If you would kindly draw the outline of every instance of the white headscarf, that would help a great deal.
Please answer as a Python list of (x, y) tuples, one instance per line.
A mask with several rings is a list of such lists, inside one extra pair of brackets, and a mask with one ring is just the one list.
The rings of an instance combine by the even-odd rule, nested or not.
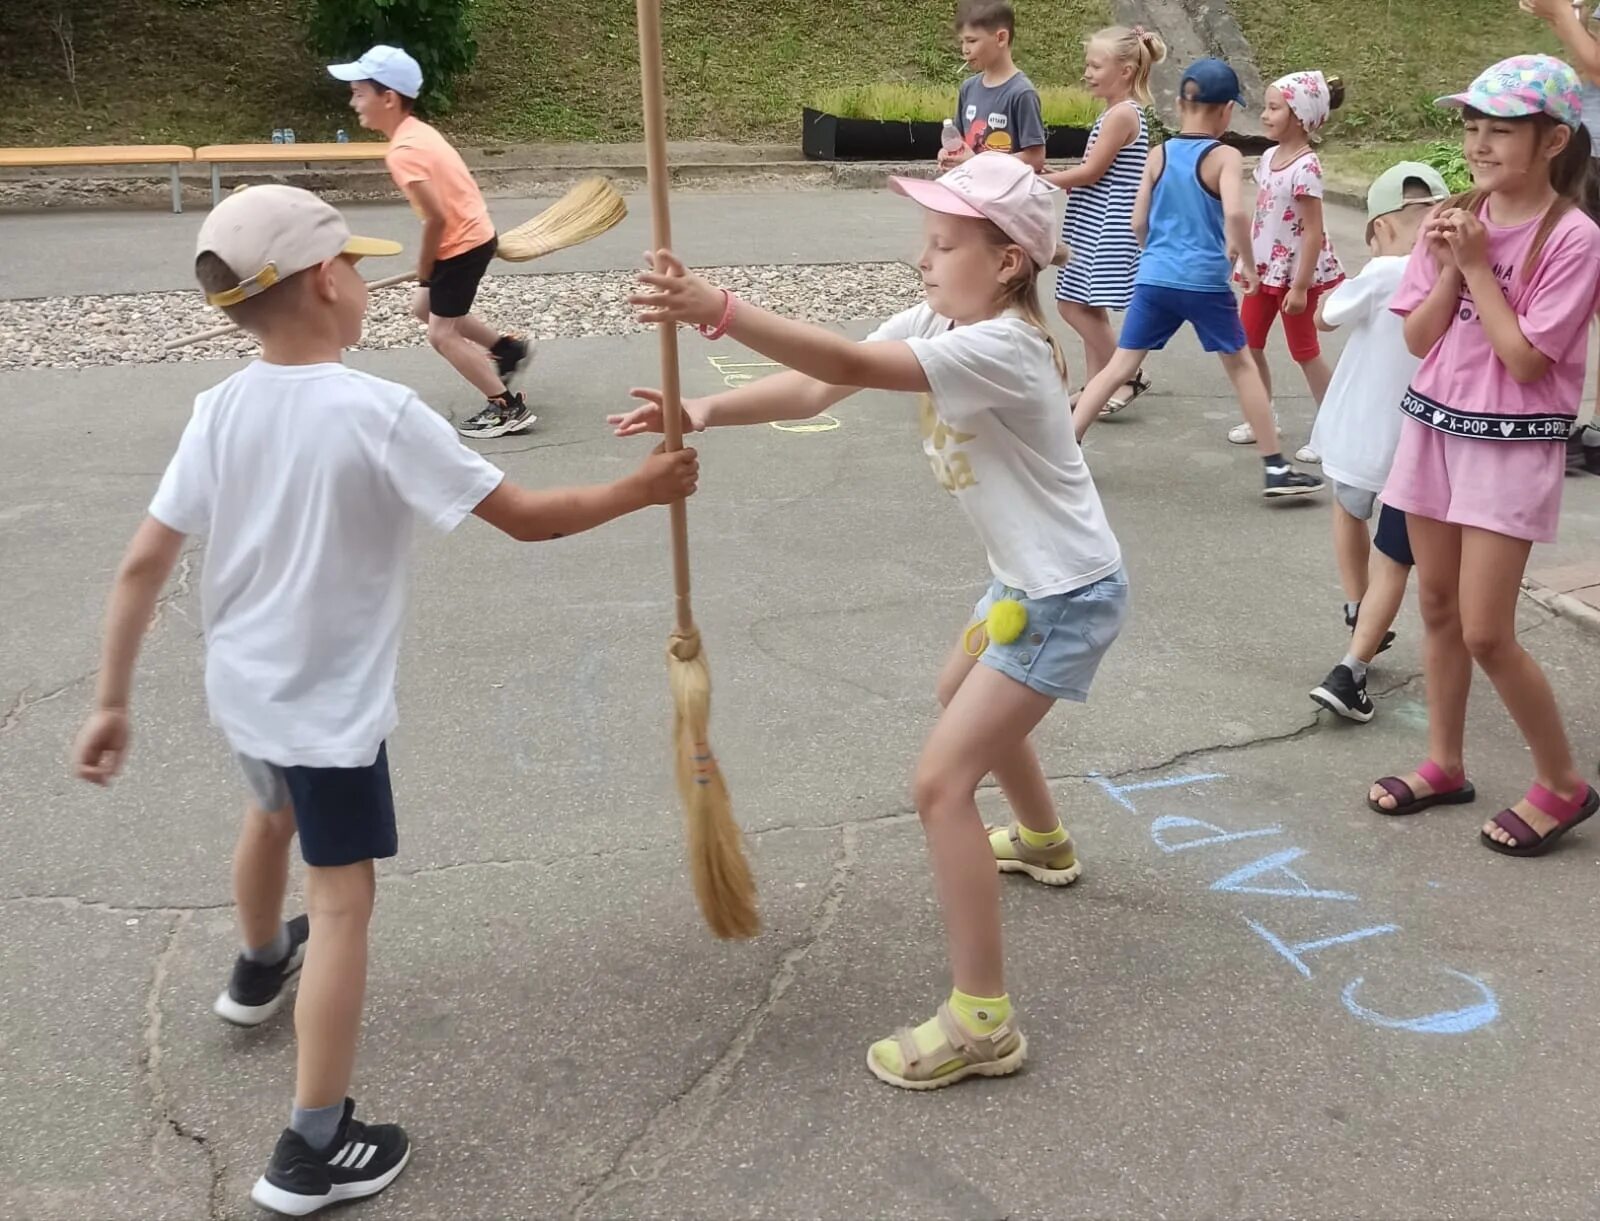
[(1311, 70), (1288, 74), (1273, 82), (1272, 87), (1280, 91), (1287, 105), (1304, 127), (1308, 134), (1314, 132), (1325, 124), (1330, 114), (1329, 88), (1323, 72)]

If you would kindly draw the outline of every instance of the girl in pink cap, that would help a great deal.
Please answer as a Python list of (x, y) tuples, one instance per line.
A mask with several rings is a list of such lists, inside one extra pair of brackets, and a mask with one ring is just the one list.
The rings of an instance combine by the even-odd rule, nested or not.
[[(1042, 268), (1058, 261), (1053, 188), (1017, 157), (985, 151), (932, 182), (894, 178), (893, 187), (925, 207), (925, 241), (919, 261), (927, 301), (890, 319), (861, 342), (753, 307), (686, 270), (669, 251), (657, 252), (635, 303), (642, 321), (696, 323), (711, 337), (727, 334), (792, 370), (709, 398), (684, 400), (684, 430), (813, 417), (864, 387), (919, 394), (922, 448), (935, 476), (965, 511), (987, 552), (991, 581), (937, 678), (940, 713), (916, 768), (913, 787), (944, 918), (954, 989), (932, 1018), (871, 1045), (867, 1067), (883, 1081), (917, 1091), (1017, 1070), (1027, 1050), (1004, 985), (997, 868), (1059, 887), (1076, 879), (1080, 868), (1029, 735), (1058, 700), (1084, 701), (1101, 660), (1124, 624), (1128, 593), (1119, 547), (1075, 437), (1067, 401), (1066, 365), (1041, 312), (1035, 285)], [(994, 774), (1016, 817), (1009, 827), (985, 829), (974, 798), (978, 784)], [(662, 401), (656, 390), (635, 390), (646, 405), (610, 419), (620, 436), (662, 429)]]
[[(1281, 313), (1289, 354), (1302, 371), (1314, 402), (1319, 408), (1331, 379), (1331, 370), (1323, 358), (1314, 321), (1318, 299), (1345, 278), (1328, 236), (1323, 215), (1323, 170), (1311, 141), (1343, 99), (1343, 84), (1316, 71), (1300, 71), (1281, 77), (1267, 89), (1261, 121), (1265, 135), (1278, 142), (1260, 157), (1254, 173), (1258, 188), (1251, 227), (1252, 253), (1260, 288), (1242, 298), (1241, 315), (1249, 347), (1270, 397), (1273, 383), (1264, 348), (1275, 321)], [(1246, 422), (1231, 429), (1228, 439), (1237, 444), (1252, 444), (1255, 439), (1252, 427)], [(1321, 457), (1307, 445), (1294, 454), (1299, 461), (1316, 462)]]
[(1439, 101), (1463, 109), (1466, 153), (1476, 186), (1430, 216), (1390, 309), (1405, 317), (1406, 344), (1423, 362), (1400, 406), (1406, 417), (1382, 501), (1406, 514), (1419, 583), (1429, 715), (1429, 759), (1407, 777), (1383, 777), (1370, 790), (1367, 804), (1382, 815), (1402, 815), (1475, 799), (1463, 765), (1464, 725), (1473, 661), (1485, 670), (1532, 753), (1536, 780), (1517, 804), (1498, 813), (1479, 833), (1484, 846), (1507, 855), (1538, 856), (1600, 807), (1600, 797), (1576, 771), (1550, 683), (1516, 637), (1515, 612), (1530, 545), (1555, 539), (1564, 469), (1564, 444), (1582, 396), (1589, 323), (1600, 303), (1600, 229), (1578, 207), (1588, 169), (1590, 140), (1580, 121), (1577, 78), (1569, 65), (1545, 55), (1521, 55), (1491, 66), (1466, 91)]

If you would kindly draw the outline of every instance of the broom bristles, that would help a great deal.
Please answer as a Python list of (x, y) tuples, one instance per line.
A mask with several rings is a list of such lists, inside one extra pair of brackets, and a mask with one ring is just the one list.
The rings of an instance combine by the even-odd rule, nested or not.
[(742, 834), (732, 814), (729, 791), (707, 741), (710, 709), (710, 675), (696, 636), (674, 636), (669, 651), (669, 681), (674, 703), (674, 730), (677, 783), (686, 813), (689, 864), (697, 900), (707, 925), (716, 937), (726, 939), (754, 937), (760, 930), (753, 877), (743, 851)]
[(524, 262), (592, 239), (617, 225), (627, 214), (626, 205), (621, 195), (609, 181), (600, 177), (593, 177), (580, 182), (543, 212), (499, 237), (497, 257), (512, 262)]

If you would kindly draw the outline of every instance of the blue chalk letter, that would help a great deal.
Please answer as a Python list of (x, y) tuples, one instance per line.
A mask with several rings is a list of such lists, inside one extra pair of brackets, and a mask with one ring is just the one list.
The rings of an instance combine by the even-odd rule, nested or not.
[(1370, 927), (1322, 939), (1286, 945), (1280, 938), (1260, 924), (1247, 918), (1247, 924), (1305, 977), (1311, 978), (1312, 972), (1302, 959), (1303, 954), (1371, 937), (1399, 931), (1399, 926), (1390, 924)]
[(1489, 1024), (1498, 1018), (1500, 1012), (1497, 999), (1492, 990), (1480, 980), (1464, 973), (1447, 968), (1441, 968), (1445, 973), (1470, 985), (1478, 994), (1477, 1002), (1459, 1009), (1444, 1010), (1414, 1018), (1396, 1018), (1362, 1007), (1355, 998), (1364, 981), (1364, 977), (1357, 977), (1348, 984), (1342, 994), (1343, 1004), (1352, 1015), (1383, 1028), (1430, 1034), (1463, 1034)]
[[(1231, 873), (1213, 884), (1211, 890), (1285, 897), (1355, 901), (1357, 896), (1344, 892), (1313, 889), (1302, 877), (1286, 866), (1304, 854), (1302, 849), (1292, 848), (1262, 858)], [(1270, 872), (1280, 872), (1294, 883), (1294, 888), (1277, 888), (1246, 885), (1251, 879)]]
[[(1278, 826), (1244, 831), (1230, 832), (1219, 826), (1200, 820), (1182, 816), (1163, 816), (1155, 819), (1150, 828), (1150, 834), (1154, 843), (1165, 853), (1172, 853), (1196, 847), (1208, 846), (1246, 839), (1280, 834), (1282, 829)], [(1198, 828), (1213, 832), (1211, 835), (1170, 843), (1163, 833), (1181, 828)]]

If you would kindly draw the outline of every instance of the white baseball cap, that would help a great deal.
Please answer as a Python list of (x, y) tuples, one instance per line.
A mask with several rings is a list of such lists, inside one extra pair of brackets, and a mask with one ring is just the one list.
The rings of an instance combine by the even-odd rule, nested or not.
[(401, 253), (400, 242), (353, 236), (339, 211), (309, 191), (285, 185), (271, 184), (240, 189), (222, 200), (209, 214), (200, 229), (195, 254), (212, 253), (241, 278), (235, 287), (207, 294), (208, 304), (220, 307), (235, 305), (263, 292), (284, 279), (343, 254), (354, 256), (387, 256)]
[(953, 215), (986, 218), (996, 225), (1042, 269), (1052, 264), (1058, 247), (1054, 199), (1062, 192), (1037, 174), (1031, 165), (1016, 156), (990, 149), (968, 159), (933, 181), (892, 176), (891, 188), (930, 210)]
[(370, 79), (409, 98), (415, 99), (420, 94), (423, 84), (423, 73), (416, 60), (400, 48), (381, 44), (371, 48), (354, 62), (330, 65), (326, 69), (335, 78), (350, 82)]

